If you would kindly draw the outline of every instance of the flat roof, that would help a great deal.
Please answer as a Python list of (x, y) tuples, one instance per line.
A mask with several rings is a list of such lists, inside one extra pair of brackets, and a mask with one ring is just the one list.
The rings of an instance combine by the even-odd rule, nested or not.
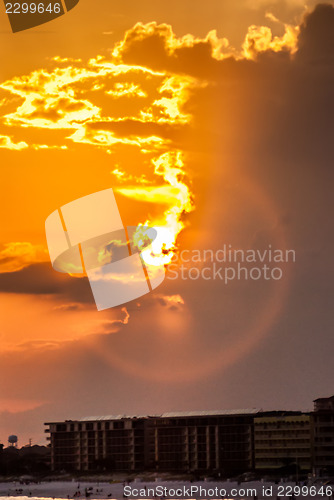
[(162, 418), (181, 417), (194, 417), (198, 416), (202, 417), (209, 416), (218, 416), (239, 415), (256, 414), (262, 411), (261, 409), (252, 408), (250, 409), (246, 409), (224, 410), (219, 410), (197, 411), (171, 412), (167, 412), (160, 415), (158, 415)]
[(141, 415), (131, 415), (121, 414), (115, 415), (93, 416), (88, 416), (81, 418), (77, 420), (67, 420), (59, 422), (46, 422), (44, 425), (69, 422), (83, 422), (102, 421), (106, 421), (128, 419), (137, 419), (160, 418), (174, 418), (195, 417), (218, 416), (248, 415), (252, 415), (260, 413), (264, 410), (261, 409), (253, 408), (247, 409), (221, 410), (212, 410), (173, 412), (166, 412), (161, 414)]

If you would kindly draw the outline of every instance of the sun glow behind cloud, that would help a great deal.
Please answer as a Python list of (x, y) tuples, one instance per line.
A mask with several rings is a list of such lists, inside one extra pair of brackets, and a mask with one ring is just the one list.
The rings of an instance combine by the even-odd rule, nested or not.
[[(192, 198), (189, 188), (185, 181), (184, 161), (180, 150), (175, 147), (170, 139), (159, 135), (159, 130), (154, 134), (145, 129), (145, 125), (180, 126), (189, 124), (192, 118), (190, 114), (183, 111), (189, 92), (197, 83), (194, 78), (182, 75), (171, 75), (166, 72), (157, 72), (144, 67), (113, 62), (101, 56), (89, 60), (85, 68), (80, 61), (55, 58), (53, 62), (66, 67), (57, 67), (50, 71), (43, 69), (37, 70), (28, 75), (16, 77), (1, 84), (0, 88), (21, 99), (15, 111), (5, 114), (1, 124), (9, 130), (19, 127), (64, 131), (64, 143), (60, 148), (70, 148), (70, 142), (103, 149), (109, 154), (117, 145), (139, 148), (142, 154), (149, 155), (152, 167), (150, 174), (152, 184), (144, 197), (155, 203), (161, 203), (167, 206), (163, 216), (144, 223), (163, 226), (164, 230), (160, 234), (159, 245), (155, 244), (155, 252), (159, 251), (165, 264), (173, 257), (166, 254), (174, 250), (178, 234), (185, 227), (180, 218), (193, 209)], [(132, 174), (131, 179), (131, 186), (118, 192), (134, 199), (143, 199), (142, 175)], [(113, 130), (113, 126), (126, 120), (143, 125), (141, 134), (118, 133)], [(127, 107), (127, 113), (117, 115), (113, 113), (112, 104), (130, 98), (132, 107)], [(3, 136), (2, 146), (12, 149), (21, 149), (30, 147), (26, 142), (15, 142), (7, 136)], [(29, 144), (34, 150), (60, 147), (51, 143), (47, 145)], [(163, 184), (155, 185), (161, 177)], [(137, 99), (144, 102), (137, 105)], [(183, 42), (189, 44), (189, 39)]]
[[(136, 45), (154, 39), (158, 41), (166, 56), (172, 60), (185, 51), (193, 50), (208, 51), (209, 57), (217, 63), (232, 56), (236, 59), (255, 59), (257, 54), (267, 51), (295, 51), (298, 28), (288, 25), (284, 26), (285, 32), (281, 37), (273, 36), (269, 26), (250, 26), (242, 48), (238, 51), (230, 45), (226, 38), (219, 38), (215, 30), (210, 31), (203, 39), (189, 34), (178, 38), (168, 24), (145, 23), (138, 23), (126, 32), (123, 40), (117, 43), (109, 56), (98, 55), (88, 60), (53, 57), (54, 68), (49, 70), (41, 68), (27, 75), (18, 76), (1, 83), (0, 88), (7, 96), (0, 103), (5, 112), (0, 123), (0, 147), (16, 151), (31, 149), (38, 151), (51, 149), (70, 150), (76, 146), (96, 148), (110, 155), (119, 148), (136, 149), (145, 157), (146, 172), (115, 166), (111, 170), (115, 182), (114, 189), (127, 198), (162, 205), (162, 213), (136, 222), (162, 227), (151, 253), (145, 256), (148, 263), (169, 264), (176, 249), (178, 235), (186, 226), (186, 217), (194, 208), (194, 198), (188, 173), (187, 156), (167, 130), (181, 130), (192, 125), (193, 119), (192, 113), (187, 107), (191, 94), (209, 85), (209, 81), (189, 75), (182, 69), (151, 69), (148, 64), (125, 64), (126, 58)], [(48, 140), (40, 144), (27, 140), (15, 140), (17, 130), (48, 130)], [(7, 98), (16, 100), (8, 113)], [(270, 13), (267, 18), (273, 22), (279, 22)], [(52, 132), (57, 133), (57, 139), (52, 142)]]
[[(284, 27), (284, 34), (281, 36), (274, 36), (270, 28), (266, 26), (261, 26), (251, 25), (248, 30), (245, 40), (242, 46), (243, 50), (242, 55), (247, 59), (256, 59), (257, 55), (264, 52), (269, 51), (279, 52), (283, 50), (288, 50), (292, 55), (297, 49), (297, 41), (300, 27), (286, 24)], [(279, 22), (270, 13), (266, 16), (275, 22)]]

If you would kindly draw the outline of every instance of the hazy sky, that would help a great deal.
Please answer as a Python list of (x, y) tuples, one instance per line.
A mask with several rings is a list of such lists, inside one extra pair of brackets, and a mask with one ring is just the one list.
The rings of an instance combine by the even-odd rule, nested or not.
[[(333, 301), (332, 228), (333, 155), (334, 5), (299, 1), (203, 0), (121, 2), (80, 0), (78, 6), (65, 16), (33, 30), (12, 34), (3, 8), (0, 17), (1, 59), (0, 88), (1, 216), (0, 257), (0, 367), (0, 442), (6, 442), (8, 434), (18, 434), (21, 446), (29, 441), (44, 443), (43, 422), (101, 414), (157, 414), (165, 411), (237, 408), (309, 409), (314, 398), (332, 395), (332, 305)], [(281, 280), (235, 280), (225, 284), (221, 279), (168, 279), (154, 292), (125, 306), (97, 312), (87, 279), (63, 275), (52, 270), (47, 251), (43, 224), (50, 213), (69, 201), (112, 186), (125, 226), (147, 221), (170, 226), (178, 247), (174, 252), (223, 249), (225, 244), (237, 249), (293, 249), (297, 261), (279, 264), (283, 274)], [(199, 270), (208, 264), (194, 263)]]

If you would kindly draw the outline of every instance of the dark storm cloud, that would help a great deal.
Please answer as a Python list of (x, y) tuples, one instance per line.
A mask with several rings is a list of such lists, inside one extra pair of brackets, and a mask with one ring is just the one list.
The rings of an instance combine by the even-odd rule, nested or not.
[(92, 303), (93, 299), (88, 279), (84, 278), (74, 278), (68, 275), (56, 272), (52, 269), (51, 264), (45, 263), (41, 263), (28, 266), (18, 271), (5, 273), (0, 273), (0, 292), (7, 293), (24, 294), (41, 295), (45, 295), (49, 294), (62, 296), (71, 301), (71, 303), (76, 302)]
[[(334, 104), (333, 100), (334, 66), (331, 62), (334, 56), (333, 40), (334, 34), (334, 9), (332, 4), (322, 4), (306, 15), (301, 25), (296, 53), (292, 54), (286, 49), (276, 52), (269, 50), (258, 54), (255, 61), (235, 59), (231, 57), (219, 61), (212, 58), (212, 42), (208, 40), (170, 50), (170, 30), (165, 24), (145, 31), (138, 25), (127, 32), (121, 51), (124, 62), (145, 65), (155, 69), (190, 75), (207, 82), (207, 87), (195, 89), (183, 109), (194, 116), (195, 129), (200, 140), (191, 140), (199, 149), (207, 139), (209, 129), (211, 145), (218, 142), (229, 151), (231, 144), (241, 140), (245, 151), (249, 148), (279, 157), (285, 162), (295, 161), (304, 157), (308, 164), (311, 157), (321, 169), (333, 151), (334, 143), (332, 139)], [(301, 166), (296, 164), (294, 168), (298, 170)]]
[[(204, 78), (223, 78), (227, 77), (248, 78), (261, 73), (261, 64), (245, 60), (235, 60), (234, 56), (221, 60), (213, 59), (212, 52), (215, 44), (209, 39), (194, 43), (190, 46), (182, 45), (171, 50), (170, 29), (167, 25), (158, 25), (153, 29), (147, 29), (146, 34), (140, 25), (136, 26), (127, 32), (121, 50), (121, 55), (125, 63), (142, 64), (155, 69), (163, 69), (178, 73), (191, 75)], [(322, 62), (326, 60), (332, 60), (334, 56), (334, 8), (332, 4), (318, 4), (314, 10), (306, 15), (301, 25), (297, 43), (297, 52), (296, 59), (306, 62)], [(278, 67), (283, 59), (287, 64), (290, 59), (293, 66), (294, 58), (284, 57), (288, 55), (288, 50), (284, 48), (276, 53), (268, 50), (263, 59), (274, 58)]]
[(170, 27), (165, 25), (157, 25), (146, 33), (142, 29), (140, 25), (137, 25), (127, 32), (122, 46), (121, 53), (122, 60), (128, 64), (138, 64), (146, 66), (155, 70), (164, 70), (176, 73), (184, 74), (206, 79), (215, 77), (222, 71), (228, 70), (232, 72), (238, 68), (238, 73), (245, 71), (253, 66), (249, 61), (242, 61), (237, 66), (234, 58), (230, 58), (223, 61), (218, 61), (212, 57), (212, 42), (209, 40), (197, 42), (191, 46), (182, 46), (175, 48), (171, 51), (168, 44), (171, 33)]
[[(210, 84), (194, 93), (184, 107), (194, 115), (194, 142), (199, 149), (210, 135), (205, 166), (201, 163), (193, 178), (197, 212), (202, 213), (202, 224), (198, 223), (195, 213), (191, 222), (191, 230), (206, 234), (206, 248), (218, 248), (225, 243), (237, 241), (241, 248), (258, 244), (258, 234), (265, 235), (266, 242), (278, 246), (284, 244), (296, 250), (297, 260), (291, 271), (289, 290), (278, 316), (267, 329), (268, 341), (265, 337), (243, 358), (216, 379), (216, 384), (227, 396), (229, 406), (263, 405), (263, 401), (275, 408), (276, 397), (273, 388), (280, 393), (280, 400), (296, 408), (296, 404), (307, 406), (318, 392), (330, 390), (330, 356), (326, 351), (332, 344), (332, 316), (330, 304), (329, 283), (333, 282), (332, 252), (333, 240), (331, 228), (333, 213), (332, 197), (334, 146), (333, 135), (333, 118), (334, 66), (331, 62), (333, 57), (334, 7), (328, 4), (319, 6), (303, 20), (295, 55), (284, 49), (278, 52), (268, 51), (258, 54), (255, 61), (230, 59), (212, 60), (210, 42), (202, 42), (198, 46), (178, 48), (171, 52), (166, 49), (168, 34), (163, 26), (145, 35), (138, 29), (129, 34), (123, 48), (124, 61), (204, 78)], [(183, 282), (173, 288), (171, 283), (163, 284), (163, 293), (180, 293), (196, 320), (192, 333), (194, 343), (207, 342), (202, 349), (202, 361), (224, 346), (228, 347), (237, 337), (242, 344), (246, 342), (247, 324), (250, 332), (252, 314), (262, 314), (266, 289), (239, 283), (227, 288), (218, 283)], [(255, 219), (251, 211), (254, 206), (265, 217), (272, 211), (270, 223)], [(204, 197), (200, 195), (205, 177), (209, 172), (210, 182)], [(200, 347), (193, 355), (195, 365), (201, 366)], [(293, 377), (294, 394), (283, 390)], [(311, 364), (318, 367), (310, 378), (305, 370)], [(216, 393), (206, 398), (208, 406), (219, 399)], [(248, 376), (252, 379), (251, 398), (249, 392)], [(236, 391), (234, 380), (237, 371), (239, 383)], [(271, 362), (273, 366), (273, 377), (269, 376)], [(306, 392), (306, 379), (310, 388)], [(315, 376), (322, 369), (322, 375)]]
[(310, 62), (333, 62), (334, 56), (334, 9), (333, 5), (327, 4), (318, 4), (312, 13), (307, 15), (301, 26), (298, 42), (298, 57)]

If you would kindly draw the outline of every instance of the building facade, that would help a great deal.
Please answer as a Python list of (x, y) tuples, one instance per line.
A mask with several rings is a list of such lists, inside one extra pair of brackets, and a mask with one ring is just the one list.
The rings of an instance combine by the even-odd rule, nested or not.
[(51, 466), (53, 471), (115, 471), (134, 472), (144, 471), (212, 473), (225, 477), (231, 477), (245, 472), (274, 473), (285, 475), (296, 475), (314, 472), (318, 475), (334, 474), (334, 397), (314, 400), (314, 412), (265, 412), (254, 409), (223, 411), (170, 413), (150, 416), (118, 416), (90, 417), (75, 421), (55, 422), (47, 423), (51, 450)]
[(314, 411), (312, 416), (313, 420), (314, 437), (313, 444), (313, 463), (314, 471), (317, 475), (322, 476), (330, 475), (334, 474), (334, 396), (327, 398), (319, 398), (314, 401)]
[(79, 421), (69, 421), (46, 424), (50, 427), (45, 432), (50, 432), (51, 450), (51, 468), (56, 471), (61, 470), (71, 471), (78, 470), (83, 471), (105, 469), (125, 471), (143, 470), (146, 464), (145, 455), (146, 451), (145, 434), (146, 418), (116, 417), (100, 417), (84, 419)]
[[(154, 438), (155, 468), (162, 471), (183, 471), (190, 472), (215, 471), (227, 475), (231, 475), (252, 470), (253, 466), (253, 417), (260, 410), (242, 410), (238, 412), (214, 412), (178, 414), (165, 414), (159, 418), (153, 418), (150, 423), (150, 433)], [(151, 436), (150, 442), (154, 442)]]
[(276, 470), (280, 470), (287, 473), (309, 472), (312, 468), (312, 423), (310, 414), (298, 412), (272, 412), (254, 418), (254, 445), (255, 469), (264, 472)]
[(91, 471), (96, 470), (133, 471), (149, 470), (179, 472), (194, 472), (215, 471), (227, 475), (249, 471), (254, 468), (253, 419), (259, 410), (250, 409), (233, 411), (207, 412), (168, 413), (158, 416), (127, 417), (123, 416), (90, 417), (77, 421), (71, 421), (47, 423), (46, 432), (50, 433), (52, 470), (57, 471), (64, 470)]

